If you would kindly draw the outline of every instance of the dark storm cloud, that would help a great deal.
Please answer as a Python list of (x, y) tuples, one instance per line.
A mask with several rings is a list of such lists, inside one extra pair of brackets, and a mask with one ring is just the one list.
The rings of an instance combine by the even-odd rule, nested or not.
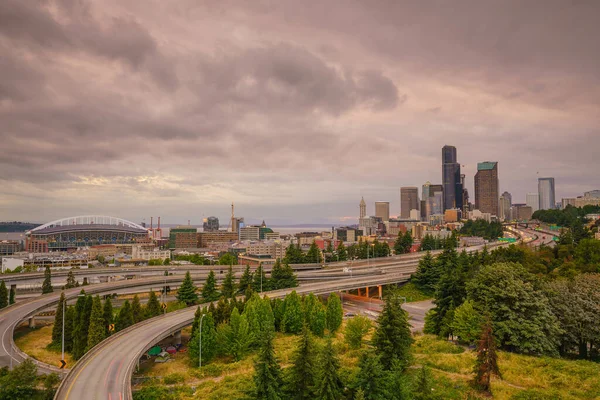
[(126, 204), (127, 210), (160, 208), (166, 217), (193, 214), (208, 204), (245, 203), (249, 214), (288, 220), (293, 213), (299, 221), (356, 214), (355, 197), (392, 200), (392, 214), (397, 213), (397, 187), (440, 181), (440, 146), (456, 144), (470, 187), (476, 163), (484, 159), (499, 160), (501, 186), (519, 199), (536, 188), (536, 172), (556, 176), (558, 196), (579, 194), (597, 183), (600, 90), (599, 3), (594, 1), (391, 1), (238, 1), (204, 2), (40, 0), (36, 1), (0, 0), (0, 162), (2, 191), (0, 213), (9, 219), (45, 199), (39, 221), (81, 210), (116, 213)]

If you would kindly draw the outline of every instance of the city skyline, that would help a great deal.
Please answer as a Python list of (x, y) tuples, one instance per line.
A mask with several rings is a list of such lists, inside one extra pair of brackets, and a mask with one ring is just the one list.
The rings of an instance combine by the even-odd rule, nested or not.
[(37, 3), (7, 0), (0, 3), (0, 75), (0, 109), (2, 152), (0, 156), (0, 220), (46, 221), (80, 214), (106, 214), (137, 221), (160, 215), (164, 224), (195, 223), (214, 215), (227, 222), (231, 201), (236, 203), (236, 214), (250, 221), (266, 221), (274, 225), (304, 223), (357, 223), (359, 198), (365, 197), (368, 215), (374, 215), (374, 201), (390, 201), (390, 215), (400, 215), (399, 187), (422, 187), (423, 183), (442, 184), (440, 149), (446, 144), (457, 147), (460, 169), (473, 203), (473, 181), (479, 161), (495, 160), (501, 168), (499, 193), (510, 191), (514, 203), (526, 203), (526, 193), (537, 193), (538, 177), (555, 177), (556, 202), (597, 188), (600, 169), (597, 114), (599, 104), (600, 58), (595, 50), (600, 28), (594, 20), (600, 9), (599, 3), (517, 2), (482, 5), (460, 0), (442, 11), (410, 2), (377, 7), (357, 2), (302, 3), (284, 2), (272, 6), (236, 1), (208, 6), (190, 0), (173, 5), (162, 3), (103, 1), (81, 3), (64, 1)]

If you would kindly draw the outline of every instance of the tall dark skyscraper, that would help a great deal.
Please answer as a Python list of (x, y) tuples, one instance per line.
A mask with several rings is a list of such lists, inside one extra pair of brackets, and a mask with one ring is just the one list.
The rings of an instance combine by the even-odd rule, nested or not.
[(457, 155), (456, 148), (453, 146), (445, 145), (442, 149), (442, 172), (444, 195), (444, 209), (462, 208), (463, 204), (462, 198), (463, 190), (463, 186), (461, 182), (461, 178), (460, 165), (457, 161)]

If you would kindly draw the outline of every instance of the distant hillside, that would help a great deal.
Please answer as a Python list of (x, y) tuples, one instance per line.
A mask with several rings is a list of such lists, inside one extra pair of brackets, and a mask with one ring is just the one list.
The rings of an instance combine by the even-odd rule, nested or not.
[(0, 232), (22, 232), (30, 230), (40, 225), (41, 224), (12, 221), (14, 222), (0, 222)]

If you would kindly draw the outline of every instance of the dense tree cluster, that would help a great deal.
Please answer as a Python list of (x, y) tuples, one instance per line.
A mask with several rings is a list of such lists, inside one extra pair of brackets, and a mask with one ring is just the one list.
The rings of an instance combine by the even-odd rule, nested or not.
[(56, 310), (52, 334), (52, 341), (49, 347), (56, 349), (61, 349), (63, 336), (63, 312), (64, 314), (64, 339), (65, 351), (70, 352), (75, 360), (80, 358), (93, 347), (114, 332), (125, 329), (135, 323), (162, 314), (161, 306), (155, 293), (150, 291), (148, 303), (144, 306), (140, 304), (139, 296), (135, 295), (131, 302), (126, 299), (115, 317), (110, 298), (105, 299), (103, 303), (99, 296), (91, 297), (82, 290), (74, 306), (66, 306), (64, 291), (61, 295)]
[(459, 232), (461, 235), (482, 237), (487, 240), (496, 240), (503, 236), (503, 228), (501, 223), (497, 221), (488, 222), (483, 219), (479, 219), (475, 220), (467, 220), (462, 227)]
[(11, 370), (6, 367), (0, 369), (0, 400), (31, 399), (53, 399), (57, 387), (60, 382), (60, 378), (57, 374), (43, 375), (38, 376), (37, 371), (37, 367), (31, 359), (27, 359), (17, 365)]
[(412, 280), (419, 288), (434, 295), (435, 308), (427, 315), (425, 331), (445, 337), (457, 337), (461, 342), (472, 344), (480, 337), (483, 320), (489, 318), (495, 336), (501, 349), (528, 354), (569, 355), (576, 354), (583, 358), (597, 358), (600, 345), (600, 331), (596, 322), (600, 316), (597, 311), (600, 307), (600, 274), (600, 241), (589, 239), (573, 240), (573, 230), (562, 232), (556, 246), (533, 249), (516, 245), (468, 254), (464, 251), (460, 253), (448, 246), (435, 260), (429, 253), (423, 257)]
[(409, 253), (413, 244), (413, 239), (409, 231), (405, 232), (406, 233), (399, 232), (398, 236), (395, 242), (394, 247), (395, 254), (402, 254)]
[(568, 204), (564, 209), (559, 210), (557, 209), (537, 210), (532, 216), (532, 218), (546, 223), (558, 225), (564, 227), (572, 227), (575, 222), (579, 220), (581, 222), (587, 214), (596, 213), (600, 213), (600, 206), (587, 205), (581, 208), (578, 208)]

